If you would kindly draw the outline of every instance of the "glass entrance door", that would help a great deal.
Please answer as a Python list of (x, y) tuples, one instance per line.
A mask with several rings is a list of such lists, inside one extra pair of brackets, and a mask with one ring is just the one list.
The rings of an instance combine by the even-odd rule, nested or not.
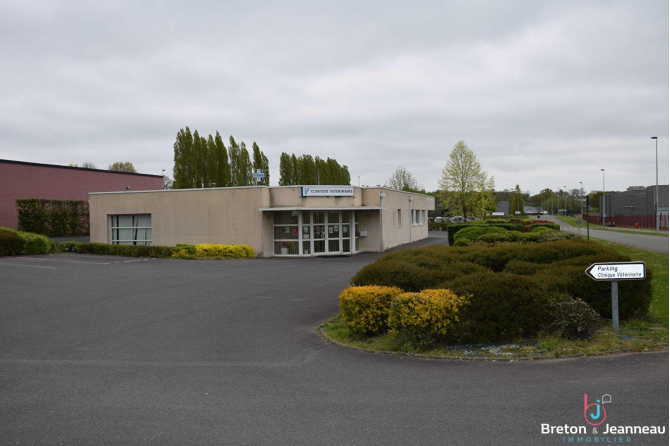
[(326, 231), (325, 212), (321, 211), (312, 211), (313, 237), (313, 254), (326, 254)]
[(340, 218), (340, 211), (331, 211), (327, 213), (327, 225), (328, 229), (327, 238), (327, 253), (332, 254), (341, 253), (341, 233), (340, 229), (341, 225)]

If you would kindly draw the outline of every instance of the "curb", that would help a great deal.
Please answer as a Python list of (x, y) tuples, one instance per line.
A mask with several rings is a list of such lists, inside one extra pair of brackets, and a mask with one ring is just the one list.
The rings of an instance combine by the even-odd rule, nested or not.
[(336, 346), (367, 353), (404, 357), (409, 357), (421, 359), (452, 361), (475, 361), (498, 362), (540, 361), (573, 359), (585, 357), (604, 357), (621, 356), (639, 353), (639, 354), (654, 353), (659, 351), (668, 350), (668, 344), (655, 344), (651, 346), (645, 351), (640, 351), (634, 348), (623, 349), (615, 352), (602, 352), (587, 354), (586, 353), (565, 355), (558, 357), (547, 356), (529, 357), (501, 358), (483, 357), (467, 357), (443, 355), (430, 355), (404, 352), (377, 350), (361, 347), (351, 346), (335, 339), (328, 335), (324, 329), (324, 323), (317, 327), (318, 332), (324, 340)]

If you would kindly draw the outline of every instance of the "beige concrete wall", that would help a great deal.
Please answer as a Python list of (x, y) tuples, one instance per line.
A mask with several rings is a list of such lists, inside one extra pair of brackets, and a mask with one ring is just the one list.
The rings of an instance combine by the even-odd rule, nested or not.
[[(283, 207), (335, 208), (380, 205), (380, 193), (384, 193), (384, 210), (359, 210), (359, 231), (367, 231), (367, 237), (359, 237), (359, 250), (376, 252), (382, 248), (382, 217), (383, 223), (384, 249), (410, 242), (410, 195), (412, 209), (425, 210), (424, 225), (411, 225), (411, 240), (415, 241), (428, 237), (427, 210), (434, 210), (434, 198), (419, 194), (414, 194), (383, 188), (354, 188), (354, 197), (300, 197), (300, 187), (243, 187), (231, 188), (93, 194), (89, 195), (91, 226), (91, 241), (109, 243), (109, 216), (127, 214), (152, 214), (152, 241), (154, 245), (174, 246), (179, 243), (197, 244), (201, 243), (246, 244), (253, 246), (257, 255), (273, 256), (273, 212), (261, 212), (260, 208)], [(397, 209), (401, 212), (401, 224), (398, 228)]]
[(245, 244), (253, 246), (256, 254), (264, 253), (263, 228), (263, 213), (257, 209), (269, 206), (270, 200), (269, 188), (265, 187), (185, 190), (96, 194), (89, 195), (91, 227), (91, 241), (95, 242), (110, 243), (109, 235), (108, 216), (120, 214), (152, 214), (152, 244), (157, 245), (173, 246), (179, 243), (197, 244), (202, 243), (233, 244)]
[[(382, 214), (383, 218), (383, 236), (384, 250), (403, 244), (413, 241), (424, 239), (428, 237), (428, 211), (436, 209), (434, 197), (382, 188), (365, 188), (363, 195), (363, 205), (378, 206), (380, 202), (380, 194), (384, 193)], [(411, 209), (425, 211), (423, 225), (411, 225)], [(374, 240), (367, 241), (365, 246), (374, 246)], [(380, 226), (376, 233), (371, 234), (379, 240), (378, 234), (381, 230)], [(398, 222), (398, 208), (400, 212), (400, 226)], [(412, 197), (411, 204), (408, 197)]]

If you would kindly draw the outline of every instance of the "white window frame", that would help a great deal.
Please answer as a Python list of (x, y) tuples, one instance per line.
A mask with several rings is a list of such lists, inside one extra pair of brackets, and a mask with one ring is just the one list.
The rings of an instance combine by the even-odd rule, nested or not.
[[(151, 214), (116, 214), (108, 216), (109, 228), (109, 238), (110, 244), (127, 245), (138, 245), (151, 246), (153, 237), (152, 225), (151, 221), (152, 221)], [(114, 230), (130, 229), (131, 231), (141, 229), (145, 230), (147, 229), (151, 230), (149, 239), (141, 240), (136, 240), (134, 237), (128, 240), (114, 239)], [(131, 223), (135, 217), (144, 216), (149, 216), (149, 226), (136, 226), (132, 224), (129, 226), (114, 226), (115, 216), (117, 219), (122, 216), (125, 217), (131, 216)]]

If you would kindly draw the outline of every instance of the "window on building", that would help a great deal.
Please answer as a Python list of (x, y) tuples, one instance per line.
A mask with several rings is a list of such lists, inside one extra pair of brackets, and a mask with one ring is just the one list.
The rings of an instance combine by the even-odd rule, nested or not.
[(110, 216), (111, 244), (135, 245), (152, 245), (152, 239), (151, 214), (138, 214), (136, 215), (114, 215)]
[(402, 218), (401, 209), (397, 209), (397, 227), (400, 228), (402, 227)]

